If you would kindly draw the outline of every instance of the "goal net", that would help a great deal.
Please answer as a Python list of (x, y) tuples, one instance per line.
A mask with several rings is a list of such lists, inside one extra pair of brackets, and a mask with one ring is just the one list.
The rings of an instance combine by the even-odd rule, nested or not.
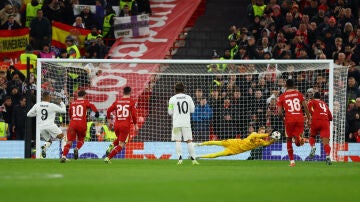
[[(132, 96), (137, 101), (139, 131), (131, 130), (129, 141), (124, 149), (114, 158), (161, 159), (176, 159), (175, 145), (171, 140), (171, 118), (167, 113), (168, 101), (170, 97), (174, 95), (174, 83), (183, 82), (186, 87), (185, 93), (191, 95), (196, 105), (195, 111), (192, 115), (192, 127), (194, 142), (235, 138), (246, 138), (252, 131), (256, 132), (261, 127), (265, 127), (266, 131), (276, 130), (281, 132), (282, 136), (281, 140), (268, 147), (260, 148), (237, 155), (224, 157), (218, 159), (245, 159), (282, 160), (288, 159), (284, 133), (283, 123), (277, 115), (276, 101), (278, 97), (285, 89), (285, 81), (289, 78), (295, 79), (297, 88), (309, 99), (315, 92), (319, 92), (324, 100), (328, 103), (334, 116), (331, 133), (332, 156), (334, 160), (343, 161), (338, 152), (343, 150), (345, 129), (347, 67), (334, 66), (332, 60), (269, 60), (226, 61), (204, 60), (74, 60), (40, 59), (38, 63), (37, 86), (37, 101), (41, 100), (41, 92), (49, 91), (55, 101), (62, 99), (67, 105), (76, 98), (76, 91), (83, 89), (87, 92), (86, 98), (92, 102), (100, 110), (100, 118), (95, 118), (93, 112), (88, 114), (88, 128), (85, 145), (79, 152), (80, 158), (103, 158), (107, 147), (114, 138), (113, 125), (106, 122), (106, 110), (116, 99), (122, 96), (122, 90), (125, 86), (129, 86), (133, 89)], [(294, 146), (295, 160), (306, 160), (310, 152), (310, 147), (307, 142), (304, 146), (298, 147)], [(48, 150), (47, 158), (59, 158), (61, 151), (60, 142), (55, 142)], [(196, 155), (221, 151), (223, 148), (215, 146), (195, 147)], [(67, 114), (59, 116), (56, 120), (65, 133), (69, 123)], [(325, 154), (318, 138), (315, 160), (325, 160)], [(41, 141), (37, 133), (37, 157), (39, 157)], [(187, 149), (184, 142), (183, 151), (185, 157)], [(68, 158), (73, 157), (71, 148)], [(305, 129), (305, 138), (310, 134)]]

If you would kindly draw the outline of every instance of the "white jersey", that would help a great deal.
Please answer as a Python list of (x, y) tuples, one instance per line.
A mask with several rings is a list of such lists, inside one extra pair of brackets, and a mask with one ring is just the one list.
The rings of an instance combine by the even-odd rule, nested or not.
[(64, 103), (62, 102), (61, 101), (60, 106), (57, 105), (49, 102), (43, 101), (42, 102), (36, 103), (30, 110), (27, 114), (28, 117), (37, 117), (37, 120), (39, 124), (38, 127), (47, 127), (51, 125), (54, 125), (54, 121), (55, 119), (56, 113), (66, 113), (66, 107)]
[(188, 95), (181, 93), (179, 93), (170, 98), (169, 103), (168, 110), (168, 114), (172, 116), (172, 120), (173, 128), (180, 127), (191, 127), (190, 117), (190, 113), (194, 113), (195, 107), (194, 103), (191, 97)]

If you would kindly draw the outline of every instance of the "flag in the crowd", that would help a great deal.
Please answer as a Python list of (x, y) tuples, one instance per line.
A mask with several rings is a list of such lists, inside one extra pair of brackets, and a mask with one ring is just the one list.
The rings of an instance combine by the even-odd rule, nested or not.
[(86, 37), (90, 32), (90, 30), (88, 30), (81, 28), (74, 27), (69, 25), (54, 21), (52, 24), (52, 46), (56, 47), (57, 48), (66, 49), (66, 45), (65, 41), (66, 37), (70, 35), (73, 36), (77, 44), (76, 44), (80, 50), (84, 48), (84, 42)]
[(141, 15), (122, 17), (115, 17), (114, 20), (114, 32), (115, 38), (128, 37), (133, 37), (149, 35), (150, 34), (149, 23), (149, 15), (147, 14), (143, 14)]
[[(25, 64), (15, 63), (17, 64), (12, 64), (9, 62), (0, 62), (0, 72), (6, 72), (9, 68), (9, 66), (13, 65), (16, 69), (20, 71), (26, 78), (27, 75), (27, 65)], [(31, 71), (29, 72), (33, 72), (33, 70), (32, 65), (29, 70)]]
[(27, 28), (22, 28), (24, 29), (10, 30), (1, 30), (0, 33), (0, 53), (1, 59), (0, 57), (1, 62), (4, 58), (13, 58), (11, 59), (19, 58), (20, 54), (23, 53), (25, 49), (29, 42), (29, 29)]

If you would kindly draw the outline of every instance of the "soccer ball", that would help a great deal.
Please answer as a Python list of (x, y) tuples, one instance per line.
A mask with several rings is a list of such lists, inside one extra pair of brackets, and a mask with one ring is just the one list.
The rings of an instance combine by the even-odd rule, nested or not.
[(278, 131), (273, 131), (270, 136), (272, 138), (278, 140), (281, 138), (281, 133)]

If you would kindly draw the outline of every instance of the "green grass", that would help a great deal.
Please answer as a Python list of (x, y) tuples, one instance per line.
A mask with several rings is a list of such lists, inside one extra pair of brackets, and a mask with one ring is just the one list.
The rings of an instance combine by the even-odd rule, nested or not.
[(213, 202), (218, 201), (235, 202), (264, 201), (268, 202), (275, 201), (303, 202), (318, 201), (357, 201), (360, 193), (360, 163), (335, 163), (331, 166), (326, 166), (324, 162), (297, 162), (296, 167), (290, 168), (287, 161), (238, 161), (200, 160), (200, 166), (193, 166), (189, 160), (185, 160), (183, 165), (179, 166), (172, 160), (113, 160), (111, 164), (105, 164), (100, 160), (73, 160), (61, 165), (58, 160), (14, 160), (0, 160), (0, 200), (4, 202), (12, 201), (61, 202), (73, 201), (96, 202), (112, 201), (127, 202), (160, 202), (164, 201), (175, 202), (206, 201)]

